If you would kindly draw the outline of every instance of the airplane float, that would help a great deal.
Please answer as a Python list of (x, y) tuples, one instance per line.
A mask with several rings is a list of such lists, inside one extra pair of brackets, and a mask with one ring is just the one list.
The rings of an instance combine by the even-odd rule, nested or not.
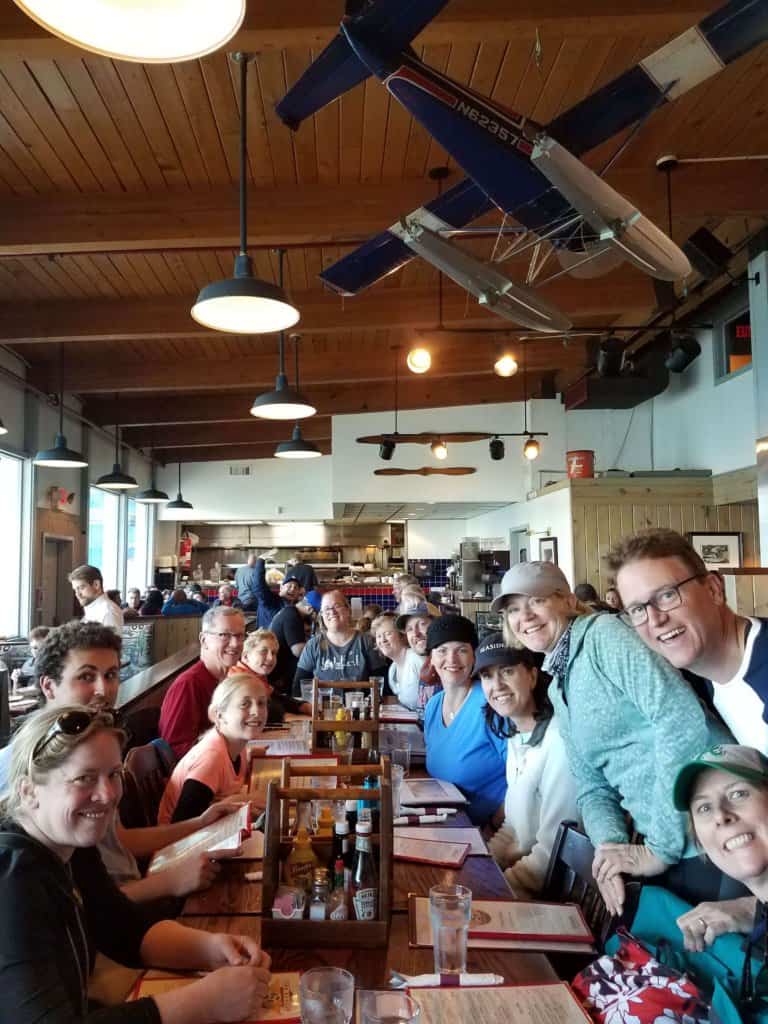
[[(670, 281), (683, 279), (691, 270), (687, 257), (666, 234), (580, 160), (581, 156), (626, 128), (636, 128), (656, 110), (703, 82), (768, 38), (768, 0), (732, 0), (544, 126), (497, 104), (422, 63), (409, 45), (449, 0), (360, 0), (349, 3), (339, 33), (276, 106), (279, 117), (291, 128), (373, 74), (449, 153), (469, 176), (321, 272), (321, 279), (336, 292), (351, 297), (420, 255), (476, 297), (487, 309), (533, 330), (558, 334), (571, 328), (570, 319), (529, 286), (552, 251), (566, 272), (581, 275), (606, 272), (624, 259), (651, 276)], [(450, 241), (451, 234), (496, 208), (517, 222), (525, 232), (503, 257), (533, 249), (527, 284), (514, 284), (492, 264), (482, 262)], [(540, 258), (541, 243), (549, 243), (544, 260)]]

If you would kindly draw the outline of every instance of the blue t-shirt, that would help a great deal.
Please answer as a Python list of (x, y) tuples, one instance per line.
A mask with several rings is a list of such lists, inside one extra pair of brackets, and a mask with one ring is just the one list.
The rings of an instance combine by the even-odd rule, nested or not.
[(504, 801), (506, 790), (506, 740), (496, 736), (488, 728), (482, 711), (485, 701), (481, 685), (476, 682), (450, 725), (444, 725), (442, 715), (444, 692), (437, 693), (428, 702), (425, 709), (424, 732), (427, 755), (426, 767), (430, 776), (451, 782), (459, 787), (470, 802), (466, 810), (474, 824), (485, 824)]

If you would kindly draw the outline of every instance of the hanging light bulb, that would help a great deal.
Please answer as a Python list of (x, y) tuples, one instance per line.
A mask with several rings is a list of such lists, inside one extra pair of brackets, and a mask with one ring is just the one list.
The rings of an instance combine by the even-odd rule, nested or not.
[(415, 347), (408, 352), (406, 363), (410, 371), (417, 374), (422, 374), (428, 371), (431, 366), (431, 355), (428, 349), (421, 347)]
[(287, 297), (282, 286), (282, 271), (279, 285), (257, 279), (253, 274), (252, 260), (247, 253), (247, 148), (246, 140), (247, 70), (250, 54), (237, 53), (233, 57), (240, 65), (240, 248), (235, 260), (234, 276), (205, 286), (200, 292), (191, 312), (192, 318), (202, 325), (214, 330), (239, 334), (270, 333), (290, 328), (299, 321), (300, 314)]
[(510, 377), (517, 373), (518, 369), (518, 364), (514, 356), (510, 353), (504, 352), (494, 363), (493, 369), (496, 375), (506, 378)]
[(523, 451), (524, 457), (530, 461), (536, 460), (540, 453), (540, 444), (536, 439), (531, 436), (529, 436), (524, 445)]
[(444, 441), (438, 439), (432, 442), (430, 447), (434, 457), (441, 461), (447, 459), (448, 455), (448, 448)]
[(110, 58), (149, 63), (169, 63), (199, 58), (220, 48), (232, 38), (241, 26), (246, 11), (246, 0), (153, 0), (139, 3), (121, 0), (14, 0), (29, 17), (51, 33), (78, 47)]

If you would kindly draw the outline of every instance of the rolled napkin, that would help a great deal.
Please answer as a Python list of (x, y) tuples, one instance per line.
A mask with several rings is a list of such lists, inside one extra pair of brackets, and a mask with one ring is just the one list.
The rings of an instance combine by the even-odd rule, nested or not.
[(499, 985), (504, 984), (504, 977), (494, 974), (479, 974), (464, 973), (457, 975), (424, 974), (417, 976), (407, 976), (393, 970), (391, 974), (390, 987), (398, 989), (421, 987), (475, 987)]

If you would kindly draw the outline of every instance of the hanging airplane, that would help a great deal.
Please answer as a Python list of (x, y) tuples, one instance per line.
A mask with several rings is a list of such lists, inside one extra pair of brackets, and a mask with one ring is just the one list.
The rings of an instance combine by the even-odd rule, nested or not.
[[(341, 295), (353, 296), (420, 255), (477, 297), (487, 308), (534, 330), (557, 333), (568, 329), (571, 321), (530, 287), (550, 253), (556, 252), (564, 271), (578, 276), (610, 270), (624, 259), (651, 276), (670, 281), (683, 279), (691, 270), (687, 257), (671, 239), (579, 158), (626, 128), (637, 127), (658, 108), (680, 97), (768, 38), (768, 0), (732, 0), (544, 126), (470, 90), (420, 61), (409, 44), (449, 0), (350, 0), (339, 33), (275, 107), (282, 121), (294, 130), (309, 116), (373, 74), (451, 155), (469, 176), (320, 273), (321, 280)], [(526, 284), (514, 284), (497, 269), (452, 244), (450, 234), (496, 208), (523, 226), (526, 234), (507, 250), (506, 256), (532, 249), (532, 261)], [(541, 242), (549, 243), (542, 260)]]

